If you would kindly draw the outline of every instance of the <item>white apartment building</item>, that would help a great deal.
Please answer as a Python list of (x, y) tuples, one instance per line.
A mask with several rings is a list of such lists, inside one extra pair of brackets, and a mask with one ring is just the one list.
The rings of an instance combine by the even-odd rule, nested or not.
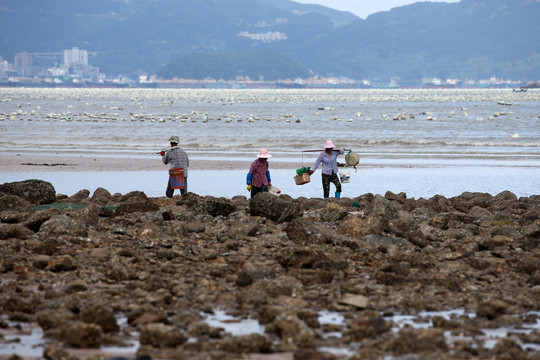
[(70, 50), (64, 50), (63, 52), (64, 66), (81, 65), (88, 65), (88, 54), (87, 50), (83, 50), (76, 48), (78, 47), (74, 47)]

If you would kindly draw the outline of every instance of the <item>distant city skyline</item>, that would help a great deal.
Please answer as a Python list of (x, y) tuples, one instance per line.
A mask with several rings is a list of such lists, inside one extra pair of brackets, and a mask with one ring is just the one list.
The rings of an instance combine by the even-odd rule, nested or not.
[[(395, 7), (397, 7), (411, 4), (422, 1), (418, 0), (292, 0), (304, 4), (319, 4), (337, 10), (348, 11), (364, 19), (371, 14), (382, 11), (387, 11)], [(461, 0), (429, 0), (432, 2), (440, 2), (455, 3)]]

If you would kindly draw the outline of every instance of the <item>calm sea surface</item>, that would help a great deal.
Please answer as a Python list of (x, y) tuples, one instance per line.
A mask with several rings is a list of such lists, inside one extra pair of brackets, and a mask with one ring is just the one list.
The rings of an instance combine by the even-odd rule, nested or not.
[[(178, 135), (191, 160), (206, 159), (246, 161), (246, 169), (230, 173), (220, 171), (221, 181), (217, 184), (212, 170), (189, 173), (193, 184), (190, 190), (202, 195), (231, 196), (243, 193), (245, 173), (260, 148), (267, 148), (273, 155), (272, 162), (291, 161), (299, 166), (311, 166), (317, 154), (301, 151), (319, 149), (328, 138), (338, 145), (358, 152), (361, 158), (357, 173), (351, 169), (351, 184), (344, 184), (353, 196), (365, 193), (405, 192), (412, 197), (439, 195), (454, 196), (466, 191), (497, 192), (508, 189), (521, 197), (540, 193), (540, 90), (531, 89), (525, 93), (515, 93), (511, 89), (485, 90), (244, 90), (74, 89), (0, 89), (0, 151), (5, 154), (51, 154), (71, 155), (156, 157), (155, 152), (167, 147), (169, 135)], [(292, 170), (275, 170), (274, 183), (292, 196), (320, 196), (320, 178), (305, 186), (294, 186)], [(124, 184), (118, 191), (124, 193), (129, 185), (154, 197), (162, 195), (163, 174), (145, 173), (136, 177), (148, 180)], [(92, 183), (76, 182), (74, 190), (61, 185), (62, 177), (55, 179), (57, 192), (116, 186), (101, 175), (87, 174)], [(1, 173), (0, 182), (19, 180), (23, 176), (40, 177), (35, 174)]]

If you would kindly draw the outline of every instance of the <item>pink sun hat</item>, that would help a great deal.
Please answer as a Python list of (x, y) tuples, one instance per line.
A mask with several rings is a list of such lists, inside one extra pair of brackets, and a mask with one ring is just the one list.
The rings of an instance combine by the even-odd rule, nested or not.
[(266, 149), (261, 149), (258, 155), (256, 156), (259, 158), (269, 158), (273, 156), (271, 155), (270, 155)]
[(327, 140), (324, 146), (324, 149), (332, 148), (336, 148), (335, 147), (334, 143), (330, 140)]

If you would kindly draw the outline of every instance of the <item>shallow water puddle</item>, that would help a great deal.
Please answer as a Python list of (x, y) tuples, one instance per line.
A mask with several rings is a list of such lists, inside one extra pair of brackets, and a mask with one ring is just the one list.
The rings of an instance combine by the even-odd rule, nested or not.
[[(42, 328), (36, 323), (29, 323), (9, 321), (3, 315), (2, 320), (10, 327), (6, 329), (0, 329), (0, 334), (4, 338), (0, 337), (0, 356), (17, 355), (25, 359), (42, 358), (44, 351), (50, 341), (44, 338)], [(139, 341), (134, 338), (126, 341), (127, 346), (102, 346), (98, 349), (69, 349), (70, 352), (78, 356), (83, 356), (88, 357), (97, 354), (102, 354), (106, 356), (134, 356), (140, 345)], [(121, 328), (127, 327), (127, 318), (124, 316), (119, 316), (116, 321)], [(139, 334), (131, 333), (134, 337)]]
[(41, 357), (46, 343), (43, 337), (43, 329), (36, 323), (24, 323), (5, 321), (9, 325), (9, 329), (0, 329), (0, 335), (4, 336), (0, 340), (0, 356), (7, 355), (17, 354), (22, 357)]
[[(451, 331), (445, 331), (444, 333), (448, 343), (454, 343), (461, 340), (470, 341), (474, 339), (481, 340), (485, 349), (493, 349), (499, 340), (507, 338), (512, 334), (531, 334), (532, 332), (540, 330), (540, 312), (533, 311), (525, 314), (525, 316), (533, 315), (538, 317), (534, 324), (522, 324), (520, 328), (514, 327), (503, 327), (492, 329), (478, 329), (485, 335), (472, 336), (459, 336), (453, 335)], [(392, 321), (397, 325), (391, 331), (397, 332), (406, 326), (414, 328), (425, 328), (423, 329), (433, 328), (432, 318), (439, 316), (447, 320), (459, 318), (465, 316), (473, 319), (476, 315), (472, 313), (467, 313), (462, 309), (457, 309), (448, 311), (425, 311), (421, 312), (417, 315), (397, 315), (385, 318)], [(514, 340), (525, 350), (540, 351), (540, 344), (528, 343), (523, 343), (520, 339), (513, 337)]]
[(259, 324), (259, 322), (255, 319), (247, 318), (249, 319), (239, 319), (225, 313), (225, 311), (217, 310), (212, 314), (203, 314), (206, 323), (210, 326), (216, 328), (222, 328), (225, 332), (229, 333), (233, 336), (240, 336), (254, 334), (265, 334), (265, 327)]
[[(0, 329), (0, 352), (0, 356), (16, 354), (26, 359), (41, 358), (48, 342), (43, 337), (43, 330), (35, 323), (25, 323), (9, 321), (3, 316), (2, 320), (10, 327), (6, 329)], [(527, 335), (540, 330), (540, 312), (529, 312), (524, 316), (537, 316), (535, 323), (524, 323), (519, 327), (502, 327), (494, 329), (480, 329), (484, 335), (471, 337), (455, 335), (449, 330), (444, 333), (449, 344), (459, 341), (475, 342), (473, 340), (480, 340), (484, 348), (490, 349), (494, 348), (498, 341), (514, 334), (522, 334)], [(252, 318), (242, 319), (232, 316), (221, 310), (217, 310), (212, 314), (202, 314), (206, 323), (211, 327), (220, 328), (233, 336), (240, 336), (252, 334), (265, 334), (265, 326), (261, 325), (257, 320)], [(446, 311), (424, 311), (414, 315), (401, 315), (385, 316), (385, 320), (394, 322), (392, 330), (395, 334), (405, 327), (418, 328), (433, 328), (433, 317), (442, 317), (448, 320), (466, 317), (472, 318), (477, 316), (473, 313), (467, 313), (462, 309)], [(75, 355), (88, 356), (95, 354), (105, 354), (109, 356), (134, 356), (140, 345), (137, 339), (138, 334), (132, 333), (132, 339), (127, 341), (128, 346), (123, 347), (117, 346), (107, 347), (103, 346), (99, 349), (70, 349)], [(331, 325), (337, 328), (346, 329), (346, 319), (342, 313), (323, 310), (319, 312), (319, 324), (324, 325)], [(327, 346), (319, 348), (320, 351), (331, 353), (341, 358), (350, 358), (356, 351), (356, 344), (349, 344), (349, 347), (335, 346), (337, 347)], [(512, 337), (523, 349), (540, 352), (540, 344), (532, 343), (525, 343), (516, 337)], [(323, 334), (326, 339), (334, 338), (339, 339), (342, 335), (340, 331), (330, 331)], [(124, 329), (127, 325), (127, 319), (120, 315), (117, 319), (119, 325)]]

